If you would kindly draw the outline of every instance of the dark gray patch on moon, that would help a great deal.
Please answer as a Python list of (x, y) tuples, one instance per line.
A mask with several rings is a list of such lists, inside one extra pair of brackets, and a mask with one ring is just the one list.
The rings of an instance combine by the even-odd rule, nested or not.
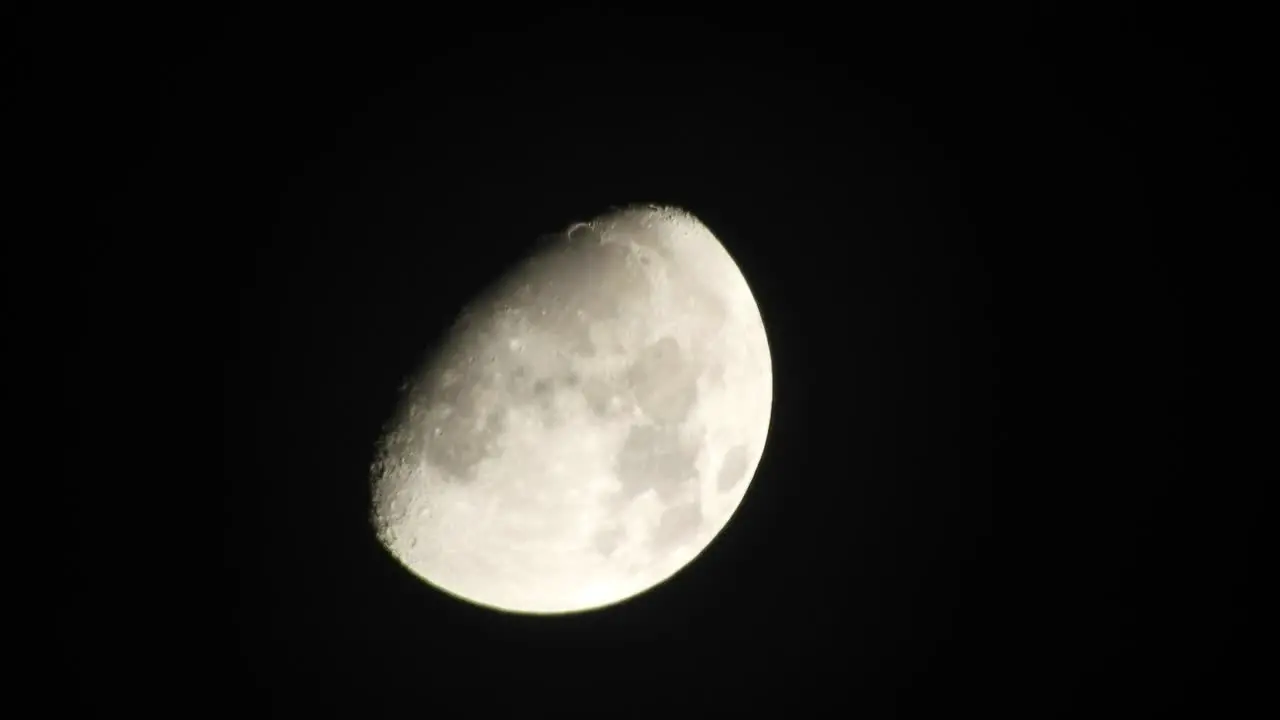
[(597, 416), (602, 418), (612, 415), (611, 400), (615, 393), (608, 383), (596, 378), (589, 378), (582, 383), (581, 390), (591, 411)]
[(745, 475), (747, 466), (747, 457), (745, 445), (736, 445), (724, 454), (718, 475), (717, 484), (720, 491), (724, 491), (736, 485)]
[(642, 350), (628, 372), (628, 380), (639, 408), (656, 422), (664, 424), (684, 422), (698, 398), (697, 375), (687, 364), (677, 341), (671, 337), (663, 337)]
[[(485, 409), (477, 406), (473, 392), (460, 392), (451, 398), (453, 402), (434, 410), (423, 427), (425, 460), (452, 476), (444, 479), (467, 481), (474, 480), (477, 462), (494, 455), (498, 440), (506, 428), (506, 412), (498, 408)], [(443, 407), (449, 407), (447, 415)]]
[(610, 556), (621, 544), (625, 538), (626, 534), (625, 528), (618, 526), (612, 526), (599, 530), (593, 537), (593, 545), (597, 551), (606, 556)]
[(563, 421), (563, 416), (556, 405), (556, 392), (565, 386), (561, 378), (555, 377), (546, 377), (537, 379), (532, 385), (532, 400), (536, 405), (542, 417), (542, 421), (549, 426), (559, 425)]
[(702, 522), (702, 517), (700, 505), (697, 501), (669, 507), (663, 511), (658, 524), (653, 531), (651, 542), (655, 549), (661, 551), (667, 551), (692, 538), (696, 533)]
[(616, 471), (623, 486), (620, 500), (624, 503), (653, 488), (663, 501), (667, 502), (674, 498), (686, 482), (697, 474), (695, 463), (699, 444), (682, 440), (677, 427), (638, 425), (631, 428), (616, 459)]
[(559, 393), (567, 392), (572, 393), (582, 392), (598, 415), (603, 415), (607, 398), (596, 398), (592, 404), (592, 397), (582, 388), (583, 380), (580, 374), (569, 368), (552, 369), (545, 374), (537, 375), (525, 366), (519, 364), (507, 375), (505, 385), (509, 404), (531, 406), (541, 414), (543, 422), (554, 425), (563, 418), (557, 408), (556, 399)]

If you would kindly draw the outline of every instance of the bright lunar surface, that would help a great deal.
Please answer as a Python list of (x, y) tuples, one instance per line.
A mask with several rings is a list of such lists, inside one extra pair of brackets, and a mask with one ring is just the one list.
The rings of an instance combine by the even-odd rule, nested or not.
[(401, 405), (380, 442), (372, 478), (372, 519), (380, 541), (404, 566), (435, 587), (476, 604), (512, 612), (550, 615), (613, 605), (659, 584), (689, 563), (718, 535), (742, 500), (763, 452), (773, 399), (771, 360), (760, 312), (745, 279), (726, 249), (700, 221), (680, 209), (645, 206), (618, 210), (554, 235), (465, 309), (443, 343), (405, 390)]

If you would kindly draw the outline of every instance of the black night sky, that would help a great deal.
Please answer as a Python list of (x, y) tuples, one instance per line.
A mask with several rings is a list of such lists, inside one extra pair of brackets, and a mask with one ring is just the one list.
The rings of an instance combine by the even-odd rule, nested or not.
[[(80, 245), (40, 249), (70, 280), (68, 354), (96, 375), (73, 411), (83, 435), (74, 455), (102, 471), (70, 481), (79, 511), (75, 574), (59, 597), (58, 697), (80, 708), (203, 707), (237, 716), (548, 715), (836, 717), (1238, 717), (1264, 679), (1255, 663), (1257, 483), (1223, 452), (1229, 419), (1206, 410), (1221, 391), (1210, 363), (1226, 342), (1221, 302), (1262, 196), (1250, 173), (1255, 21), (1163, 16), (1131, 11), (1092, 16), (1035, 2), (1013, 14), (925, 10), (643, 15), (437, 8), (402, 14), (280, 6), (217, 12), (140, 6), (19, 22), (33, 90), (68, 156), (59, 176), (87, 194), (81, 208), (97, 224)], [(404, 571), (377, 543), (366, 523), (370, 453), (402, 380), (467, 299), (544, 233), (633, 201), (676, 204), (699, 216), (731, 250), (755, 292), (769, 333), (776, 384), (769, 444), (748, 496), (726, 531), (695, 563), (659, 588), (606, 612), (550, 619), (499, 616), (443, 596)]]

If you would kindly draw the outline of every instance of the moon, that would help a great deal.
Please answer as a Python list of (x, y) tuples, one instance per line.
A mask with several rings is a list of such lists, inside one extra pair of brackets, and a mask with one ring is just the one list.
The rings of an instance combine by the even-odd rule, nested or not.
[(613, 606), (663, 582), (695, 559), (722, 530), (742, 501), (763, 453), (771, 415), (773, 369), (760, 310), (740, 269), (720, 241), (692, 214), (674, 207), (630, 206), (555, 232), (465, 308), (443, 342), (405, 386), (400, 404), (378, 443), (371, 475), (371, 520), (378, 539), (405, 568), (439, 590), (477, 605), (517, 614), (562, 614)]

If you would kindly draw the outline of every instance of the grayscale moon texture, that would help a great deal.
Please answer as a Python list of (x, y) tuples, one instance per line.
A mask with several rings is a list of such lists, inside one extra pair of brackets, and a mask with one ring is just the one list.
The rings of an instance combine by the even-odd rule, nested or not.
[(401, 564), (434, 587), (478, 605), (515, 613), (560, 614), (610, 606), (656, 586), (690, 563), (724, 527), (743, 498), (764, 450), (772, 405), (772, 364), (761, 315), (744, 276), (722, 244), (692, 214), (670, 207), (633, 206), (572, 226), (553, 236), (465, 308), (439, 348), (405, 388), (399, 409), (379, 442), (372, 472), (372, 521), (380, 541)]

